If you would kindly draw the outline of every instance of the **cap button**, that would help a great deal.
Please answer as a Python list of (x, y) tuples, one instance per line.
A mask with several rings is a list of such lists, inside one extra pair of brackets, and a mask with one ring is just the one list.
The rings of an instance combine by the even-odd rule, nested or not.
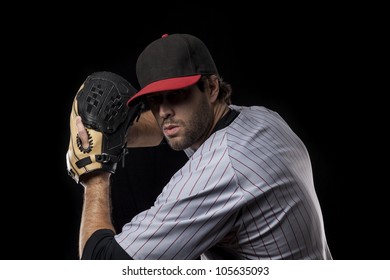
[(160, 37), (164, 38), (168, 36), (168, 34), (164, 34)]

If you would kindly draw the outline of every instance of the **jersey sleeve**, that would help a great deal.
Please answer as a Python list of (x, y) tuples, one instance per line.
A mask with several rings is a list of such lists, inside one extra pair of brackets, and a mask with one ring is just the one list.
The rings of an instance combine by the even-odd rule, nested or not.
[(152, 208), (139, 214), (130, 222), (124, 226), (122, 232), (114, 237), (120, 245), (133, 259), (195, 259), (208, 249), (214, 245), (231, 231), (235, 223), (238, 210), (244, 203), (242, 192), (237, 184), (236, 177), (230, 161), (223, 133), (216, 133), (203, 144), (199, 149), (189, 160), (183, 168), (176, 173), (165, 187)]

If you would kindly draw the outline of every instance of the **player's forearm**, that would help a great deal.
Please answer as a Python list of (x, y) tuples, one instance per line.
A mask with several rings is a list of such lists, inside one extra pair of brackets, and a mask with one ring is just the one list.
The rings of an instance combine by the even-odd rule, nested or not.
[(110, 197), (109, 174), (102, 174), (88, 180), (84, 185), (85, 189), (84, 196), (84, 202), (81, 220), (80, 230), (79, 251), (81, 258), (86, 242), (96, 230), (103, 229), (110, 229), (115, 232), (111, 219), (111, 206)]
[(127, 136), (127, 147), (149, 147), (156, 146), (160, 144), (163, 138), (163, 134), (150, 110), (149, 111), (143, 112), (140, 117), (139, 121), (134, 123), (129, 129)]

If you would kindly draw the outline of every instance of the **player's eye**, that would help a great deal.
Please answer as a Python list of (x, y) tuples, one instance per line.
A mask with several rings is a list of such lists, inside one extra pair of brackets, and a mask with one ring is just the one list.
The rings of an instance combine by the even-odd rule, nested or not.
[(157, 106), (161, 104), (163, 100), (163, 96), (161, 95), (156, 95), (152, 96), (147, 96), (146, 100), (149, 106), (152, 107)]
[(187, 97), (188, 91), (184, 90), (176, 90), (178, 91), (173, 91), (167, 94), (166, 95), (166, 99), (169, 103), (174, 104), (178, 104), (184, 101)]
[(163, 102), (167, 102), (168, 104), (175, 105), (179, 104), (186, 100), (188, 96), (190, 91), (185, 89), (181, 89), (181, 90), (170, 91), (162, 94), (158, 94), (146, 97), (147, 102), (150, 107), (160, 106)]

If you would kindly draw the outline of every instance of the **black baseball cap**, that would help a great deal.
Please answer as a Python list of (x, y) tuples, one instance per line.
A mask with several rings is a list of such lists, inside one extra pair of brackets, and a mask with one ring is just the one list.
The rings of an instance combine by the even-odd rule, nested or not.
[(173, 34), (169, 35), (165, 34), (162, 37), (154, 41), (147, 46), (139, 56), (136, 65), (136, 75), (141, 88), (136, 94), (129, 99), (128, 104), (140, 97), (152, 93), (170, 90), (176, 90), (190, 86), (198, 82), (202, 75), (214, 74), (218, 74), (217, 68), (211, 55), (205, 44), (198, 38), (192, 35), (186, 34)]

